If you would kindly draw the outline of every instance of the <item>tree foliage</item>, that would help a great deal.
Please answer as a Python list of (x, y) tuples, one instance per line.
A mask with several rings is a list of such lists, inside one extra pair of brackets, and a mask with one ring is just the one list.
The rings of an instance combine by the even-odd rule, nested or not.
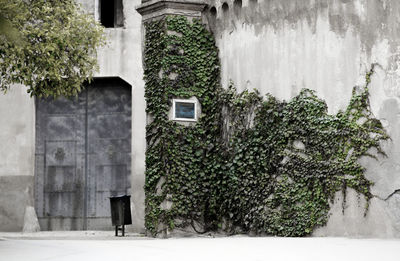
[(28, 92), (32, 96), (44, 97), (73, 96), (78, 94), (82, 87), (82, 83), (93, 76), (93, 72), (97, 67), (96, 49), (105, 43), (102, 27), (97, 23), (91, 15), (85, 14), (75, 0), (0, 0), (0, 90), (5, 91), (14, 83), (22, 84), (28, 87)]

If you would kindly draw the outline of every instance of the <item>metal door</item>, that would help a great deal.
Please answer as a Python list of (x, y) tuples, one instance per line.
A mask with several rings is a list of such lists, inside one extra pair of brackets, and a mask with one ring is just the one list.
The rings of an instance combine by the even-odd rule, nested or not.
[(36, 104), (36, 157), (35, 180), (35, 199), (36, 209), (42, 230), (71, 230), (94, 229), (111, 229), (109, 197), (124, 194), (130, 194), (131, 138), (131, 91), (130, 86), (119, 78), (97, 79), (76, 98), (71, 100), (63, 98), (55, 99), (38, 99)]

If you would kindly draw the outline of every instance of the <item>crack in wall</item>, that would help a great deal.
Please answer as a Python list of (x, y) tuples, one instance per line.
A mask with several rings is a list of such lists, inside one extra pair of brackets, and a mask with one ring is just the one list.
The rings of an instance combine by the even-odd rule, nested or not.
[(397, 189), (393, 192), (385, 199), (383, 200), (386, 201), (390, 199), (390, 198), (396, 194), (400, 193), (400, 189)]
[(395, 190), (385, 198), (383, 198), (377, 195), (372, 194), (373, 197), (383, 201), (387, 201), (393, 196), (397, 194), (400, 194), (400, 189), (397, 189)]

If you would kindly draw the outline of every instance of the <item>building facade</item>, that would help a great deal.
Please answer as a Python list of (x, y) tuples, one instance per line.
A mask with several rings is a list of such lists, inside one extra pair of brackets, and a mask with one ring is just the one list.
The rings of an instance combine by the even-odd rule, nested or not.
[[(388, 157), (380, 157), (376, 160), (367, 158), (361, 160), (368, 179), (374, 182), (369, 210), (364, 217), (364, 199), (351, 190), (347, 191), (344, 211), (342, 211), (343, 195), (338, 193), (327, 225), (314, 231), (315, 236), (349, 236), (400, 237), (400, 172), (399, 163), (400, 137), (397, 130), (399, 126), (400, 38), (399, 18), (400, 4), (395, 0), (234, 0), (181, 1), (171, 0), (121, 0), (110, 6), (100, 0), (79, 0), (83, 7), (105, 26), (110, 45), (99, 51), (99, 69), (93, 87), (82, 93), (74, 104), (62, 102), (40, 101), (29, 98), (24, 87), (16, 86), (0, 99), (0, 231), (21, 231), (26, 223), (30, 222), (27, 209), (34, 208), (42, 229), (107, 229), (107, 201), (109, 196), (125, 193), (132, 195), (133, 231), (144, 232), (145, 196), (143, 187), (145, 182), (146, 120), (142, 57), (144, 28), (141, 22), (175, 14), (200, 18), (215, 37), (221, 63), (221, 83), (225, 88), (232, 79), (239, 90), (256, 89), (263, 94), (270, 93), (280, 99), (289, 99), (297, 95), (302, 88), (312, 89), (327, 102), (329, 114), (345, 109), (350, 99), (353, 85), (365, 85), (365, 75), (372, 64), (376, 64), (370, 87), (371, 111), (383, 124), (391, 139), (382, 145)], [(75, 176), (72, 183), (63, 179), (67, 176)]]

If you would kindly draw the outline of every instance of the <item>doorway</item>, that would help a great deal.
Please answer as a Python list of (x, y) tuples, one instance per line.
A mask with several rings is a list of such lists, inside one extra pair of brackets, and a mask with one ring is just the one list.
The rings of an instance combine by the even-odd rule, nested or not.
[(109, 197), (126, 194), (130, 194), (131, 152), (131, 86), (120, 78), (97, 78), (76, 97), (71, 99), (59, 98), (55, 100), (52, 98), (36, 100), (36, 141), (35, 164), (35, 205), (40, 225), (42, 230), (99, 230), (111, 228)]

